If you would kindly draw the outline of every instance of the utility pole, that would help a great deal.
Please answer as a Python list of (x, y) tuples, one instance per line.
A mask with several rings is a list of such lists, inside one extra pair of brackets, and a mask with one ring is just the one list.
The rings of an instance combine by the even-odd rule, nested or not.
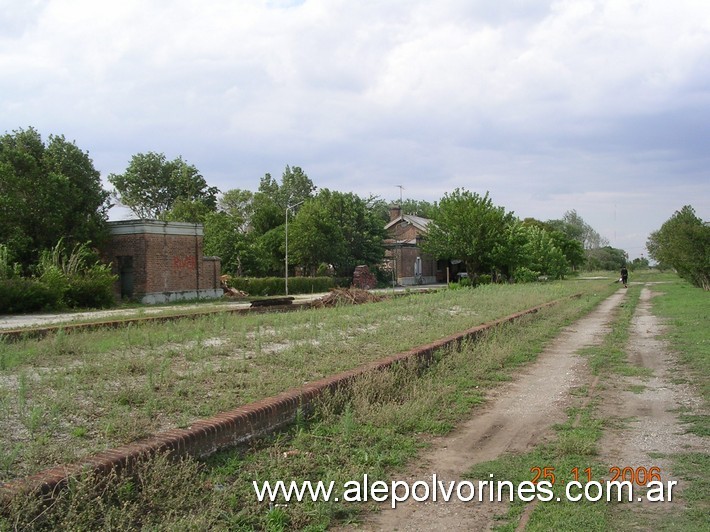
[(288, 214), (289, 210), (303, 203), (304, 203), (305, 199), (295, 204), (289, 205), (287, 204), (285, 211), (285, 295), (288, 295)]

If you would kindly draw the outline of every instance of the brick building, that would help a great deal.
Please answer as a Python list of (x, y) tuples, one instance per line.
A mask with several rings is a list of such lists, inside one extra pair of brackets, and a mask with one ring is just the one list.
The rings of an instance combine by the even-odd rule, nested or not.
[(422, 242), (427, 236), (430, 219), (412, 215), (402, 214), (400, 206), (392, 205), (390, 209), (390, 220), (385, 226), (387, 237), (384, 242), (385, 250), (385, 264), (393, 271), (393, 280), (397, 285), (406, 286), (416, 284), (423, 284), (444, 283), (450, 280), (454, 281), (458, 279), (459, 272), (465, 271), (465, 267), (461, 260), (437, 260), (423, 252), (421, 248)]
[(111, 262), (113, 271), (119, 278), (114, 288), (117, 299), (136, 299), (144, 303), (159, 303), (186, 299), (217, 298), (224, 294), (220, 286), (220, 258), (203, 256), (203, 228), (201, 224), (147, 220), (109, 221), (111, 236), (104, 255), (107, 261)]
[(429, 284), (437, 281), (437, 261), (421, 251), (421, 242), (426, 236), (429, 219), (412, 215), (402, 214), (399, 206), (391, 206), (390, 211), (390, 222), (384, 226), (388, 237), (384, 240), (385, 252), (385, 259), (393, 272), (393, 278), (397, 285)]

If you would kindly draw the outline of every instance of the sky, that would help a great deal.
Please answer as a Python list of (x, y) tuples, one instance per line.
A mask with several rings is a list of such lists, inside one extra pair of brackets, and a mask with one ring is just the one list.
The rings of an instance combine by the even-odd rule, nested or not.
[[(301, 167), (317, 187), (392, 200), (402, 197), (436, 202), (457, 188), (490, 195), (494, 203), (522, 218), (557, 219), (573, 209), (613, 246), (627, 250), (630, 258), (646, 256), (646, 238), (684, 205), (691, 205), (702, 220), (710, 220), (710, 3), (706, 0), (436, 0), (202, 0), (121, 0), (0, 0), (0, 134), (33, 127), (44, 136), (63, 135), (90, 155), (108, 190), (110, 173), (123, 173), (133, 155), (153, 151), (194, 164), (212, 187), (255, 190), (266, 172), (279, 179), (287, 165)], [(128, 218), (127, 211), (114, 207), (110, 219)]]

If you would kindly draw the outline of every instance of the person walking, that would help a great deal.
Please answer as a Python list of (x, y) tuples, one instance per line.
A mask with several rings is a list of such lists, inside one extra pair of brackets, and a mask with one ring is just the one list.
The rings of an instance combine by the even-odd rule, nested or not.
[(625, 289), (626, 287), (627, 289), (628, 277), (628, 271), (625, 265), (623, 266), (622, 266), (620, 274), (621, 274), (621, 281), (623, 284)]

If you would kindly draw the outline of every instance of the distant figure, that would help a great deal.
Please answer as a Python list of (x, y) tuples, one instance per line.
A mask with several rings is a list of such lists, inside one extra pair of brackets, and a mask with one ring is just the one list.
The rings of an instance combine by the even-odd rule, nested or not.
[(626, 267), (627, 266), (622, 266), (621, 271), (621, 281), (625, 287), (623, 288), (627, 288), (628, 278), (628, 271)]

